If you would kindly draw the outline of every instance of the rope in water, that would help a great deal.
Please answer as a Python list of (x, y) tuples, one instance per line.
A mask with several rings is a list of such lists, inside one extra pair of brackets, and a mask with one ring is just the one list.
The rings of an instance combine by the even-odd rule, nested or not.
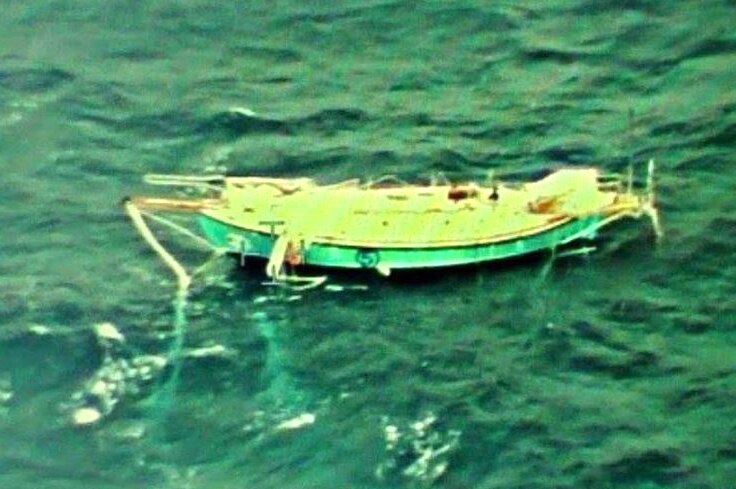
[(145, 221), (141, 212), (131, 201), (125, 202), (125, 208), (137, 231), (173, 272), (177, 280), (177, 292), (173, 303), (174, 313), (174, 338), (167, 355), (167, 360), (172, 366), (172, 373), (168, 380), (164, 382), (161, 390), (156, 395), (158, 400), (170, 405), (177, 384), (180, 376), (182, 352), (187, 324), (186, 315), (187, 301), (192, 278), (185, 269), (165, 248), (154, 235)]
[(169, 267), (176, 276), (178, 283), (179, 295), (186, 297), (187, 292), (191, 282), (191, 278), (183, 267), (161, 244), (153, 234), (145, 221), (141, 212), (131, 201), (125, 202), (125, 208), (139, 233), (144, 239)]

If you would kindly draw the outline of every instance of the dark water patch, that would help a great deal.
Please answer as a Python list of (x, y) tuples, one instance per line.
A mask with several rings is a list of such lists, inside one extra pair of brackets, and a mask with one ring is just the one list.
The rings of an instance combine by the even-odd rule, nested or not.
[(70, 72), (57, 68), (50, 68), (46, 69), (38, 68), (19, 68), (17, 69), (0, 69), (0, 87), (12, 91), (32, 93), (43, 92), (55, 89), (74, 80), (76, 76)]
[(122, 117), (114, 115), (110, 115), (105, 111), (90, 111), (77, 115), (79, 120), (92, 123), (118, 132), (134, 134), (145, 139), (168, 138), (177, 138), (197, 135), (203, 124), (198, 116), (192, 112), (181, 110), (173, 110), (169, 111), (149, 114)]
[[(703, 304), (697, 308), (696, 313), (699, 316), (704, 316), (716, 318), (713, 322), (714, 330), (722, 334), (730, 334), (734, 331), (736, 323), (736, 302), (733, 301), (733, 292), (729, 290), (722, 293), (707, 297)], [(728, 280), (727, 287), (723, 287), (724, 290), (731, 286), (734, 280)]]
[(544, 123), (552, 117), (559, 117), (563, 114), (572, 111), (577, 110), (577, 106), (573, 103), (563, 101), (559, 99), (555, 99), (553, 102), (536, 104), (532, 106), (525, 105), (524, 110), (532, 114), (538, 115), (543, 120), (538, 122)]
[(702, 314), (688, 314), (683, 316), (673, 318), (673, 328), (677, 329), (689, 334), (702, 334), (711, 330), (716, 326), (715, 321), (711, 318)]
[(239, 137), (254, 134), (287, 134), (291, 133), (291, 129), (288, 123), (277, 119), (258, 115), (249, 111), (239, 110), (229, 110), (215, 115), (199, 126), (197, 131), (201, 133), (210, 134), (223, 133), (231, 137)]
[(594, 374), (604, 374), (616, 379), (650, 376), (659, 372), (660, 357), (654, 353), (647, 351), (638, 351), (627, 353), (615, 352), (609, 349), (604, 351), (580, 349), (571, 354), (569, 365), (571, 369)]
[[(652, 137), (659, 138), (663, 145), (662, 149), (688, 148), (699, 147), (712, 152), (732, 147), (736, 136), (736, 123), (719, 127), (717, 118), (712, 117), (706, 118), (701, 117), (690, 120), (673, 122), (653, 127), (650, 131)], [(666, 137), (671, 143), (666, 143), (661, 139)], [(697, 158), (704, 158), (700, 154)]]
[(719, 448), (716, 452), (717, 457), (729, 460), (736, 460), (736, 441), (732, 442), (733, 446), (729, 446), (724, 448)]
[(311, 21), (320, 24), (327, 24), (346, 19), (357, 17), (360, 13), (360, 9), (343, 9), (345, 10), (336, 9), (335, 11), (329, 12), (306, 12), (295, 14), (287, 21), (290, 22)]
[[(101, 353), (97, 347), (94, 336), (85, 332), (72, 335), (70, 331), (64, 331), (57, 334), (53, 328), (47, 332), (28, 329), (19, 331), (0, 340), (0, 371), (9, 374), (14, 391), (19, 399), (28, 399), (47, 390), (55, 390), (64, 385), (70, 386), (74, 382), (78, 382), (97, 368), (101, 360)], [(29, 356), (36, 358), (36, 362), (26, 362)]]
[(479, 130), (465, 130), (460, 132), (461, 136), (473, 139), (495, 141), (501, 138), (506, 139), (520, 137), (544, 137), (553, 127), (553, 123), (546, 121), (531, 121), (515, 125), (501, 125)]
[[(213, 76), (211, 77), (205, 77), (195, 82), (192, 86), (199, 92), (203, 92), (208, 93), (215, 90), (224, 94), (227, 94), (237, 92), (241, 95), (243, 94), (243, 80), (235, 76)], [(236, 108), (229, 111), (237, 112), (238, 108)], [(247, 111), (243, 111), (244, 113), (248, 113)]]
[(726, 170), (731, 168), (733, 161), (731, 153), (725, 152), (709, 151), (705, 154), (684, 159), (673, 165), (674, 169), (680, 171), (689, 173), (694, 172), (698, 172), (721, 173)]
[(233, 109), (216, 115), (200, 128), (202, 132), (221, 131), (236, 137), (251, 134), (261, 134), (268, 133), (288, 135), (303, 132), (316, 132), (328, 135), (332, 135), (339, 131), (350, 131), (355, 130), (370, 119), (368, 114), (358, 109), (326, 109), (310, 115), (282, 120), (261, 116), (246, 110)]
[(583, 0), (576, 6), (571, 9), (571, 12), (578, 14), (602, 14), (611, 13), (620, 14), (622, 10), (626, 10), (637, 11), (655, 17), (661, 13), (668, 13), (667, 9), (655, 0), (623, 0), (619, 1), (603, 0)]
[(710, 145), (727, 148), (732, 148), (736, 147), (736, 122), (728, 125), (714, 134), (703, 139), (701, 144), (706, 145)]
[(538, 329), (536, 335), (525, 346), (534, 356), (542, 361), (545, 367), (550, 364), (555, 366), (564, 365), (568, 359), (573, 350), (573, 333), (567, 328), (558, 326), (551, 322)]
[(254, 45), (247, 44), (227, 48), (231, 55), (241, 57), (246, 59), (254, 59), (271, 63), (294, 63), (302, 61), (302, 55), (297, 51), (292, 49), (271, 47)]
[(517, 440), (526, 440), (530, 437), (539, 437), (548, 435), (555, 429), (542, 420), (531, 417), (523, 418), (516, 420), (509, 426), (508, 433), (509, 438)]
[[(266, 361), (264, 347), (258, 349), (259, 354), (254, 356), (251, 352), (241, 352), (234, 350), (223, 356), (216, 355), (186, 358), (182, 366), (182, 380), (180, 384), (185, 391), (189, 392), (226, 393), (236, 389), (244, 396), (251, 395), (267, 387), (262, 376)], [(243, 358), (235, 358), (235, 355), (242, 355)]]
[(454, 129), (469, 126), (473, 127), (483, 124), (483, 120), (473, 119), (456, 118), (446, 117), (439, 117), (426, 112), (414, 112), (412, 113), (407, 113), (390, 116), (388, 119), (392, 124), (405, 127), (434, 127)]
[(618, 322), (630, 323), (643, 322), (653, 319), (662, 314), (670, 313), (676, 311), (676, 306), (669, 304), (664, 304), (644, 299), (619, 299), (609, 303), (605, 314), (605, 318)]
[(199, 126), (200, 122), (198, 115), (192, 112), (183, 110), (172, 110), (164, 112), (152, 114), (136, 116), (132, 116), (125, 118), (119, 127), (124, 130), (129, 131), (149, 137), (172, 138), (187, 136), (194, 134)]
[(302, 118), (292, 119), (288, 124), (296, 130), (311, 131), (322, 133), (326, 135), (332, 135), (339, 131), (354, 131), (364, 124), (370, 121), (370, 116), (364, 111), (359, 109), (340, 108), (336, 109), (326, 109)]
[(454, 32), (462, 32), (464, 36), (470, 36), (476, 34), (486, 35), (490, 32), (497, 34), (517, 28), (519, 24), (505, 13), (494, 11), (489, 12), (477, 7), (468, 7), (447, 5), (427, 13), (428, 23), (428, 29), (435, 30), (441, 32), (448, 26), (452, 26), (453, 31), (450, 35), (455, 35)]
[(597, 343), (604, 344), (609, 344), (611, 340), (610, 335), (606, 330), (587, 321), (579, 320), (571, 323), (571, 329), (577, 335), (575, 336)]
[(524, 50), (522, 55), (525, 60), (529, 62), (552, 62), (562, 64), (569, 64), (580, 61), (590, 59), (593, 55), (580, 51), (567, 51), (559, 49), (541, 47)]
[(254, 171), (254, 174), (258, 174), (278, 176), (301, 175), (318, 172), (322, 170), (330, 170), (338, 168), (349, 161), (351, 157), (346, 148), (335, 148), (330, 150), (292, 154), (286, 154), (278, 155), (277, 160), (272, 166)]
[(253, 83), (267, 84), (280, 85), (292, 83), (294, 82), (294, 78), (286, 76), (275, 76), (273, 77), (269, 77), (261, 79), (254, 80)]
[(167, 58), (167, 54), (161, 50), (143, 47), (131, 47), (129, 48), (115, 48), (111, 49), (107, 56), (113, 59), (119, 59), (131, 62), (141, 62), (162, 60)]
[(732, 39), (707, 39), (700, 42), (695, 46), (686, 52), (683, 56), (684, 59), (730, 54), (736, 52), (736, 40)]
[(439, 83), (438, 80), (432, 74), (426, 73), (405, 73), (398, 76), (398, 79), (391, 84), (388, 90), (391, 92), (416, 91), (425, 91)]
[(474, 370), (477, 365), (479, 353), (473, 343), (465, 344), (457, 342), (448, 346), (448, 351), (438, 352), (430, 352), (423, 356), (423, 374), (431, 376), (435, 380), (443, 379), (447, 381), (453, 381), (464, 378), (462, 372), (468, 372), (468, 369)]
[(163, 29), (168, 32), (172, 38), (177, 37), (184, 43), (191, 45), (196, 45), (200, 43), (205, 43), (214, 39), (222, 38), (223, 34), (228, 32), (227, 25), (221, 20), (209, 18), (212, 17), (203, 15), (197, 18), (185, 17), (174, 24), (168, 25), (164, 25)]
[(685, 121), (668, 122), (664, 124), (653, 126), (649, 131), (650, 136), (657, 137), (670, 135), (681, 136), (691, 136), (696, 133), (702, 132), (703, 130), (707, 129), (711, 121), (692, 119)]
[[(62, 487), (66, 484), (87, 484), (99, 482), (99, 469), (90, 465), (84, 467), (77, 464), (59, 464), (58, 459), (55, 461), (31, 459), (16, 455), (0, 456), (0, 463), (19, 479), (25, 479), (26, 484), (33, 485), (41, 484), (50, 487)], [(58, 438), (48, 443), (70, 443), (71, 440), (58, 439), (59, 437), (54, 438)], [(113, 487), (106, 484), (101, 487)]]
[(445, 149), (434, 155), (430, 158), (431, 163), (429, 169), (433, 171), (440, 171), (451, 175), (466, 172), (470, 162), (469, 158), (460, 153), (461, 152)]
[(331, 9), (311, 8), (312, 12), (304, 11), (293, 14), (285, 19), (286, 25), (293, 25), (294, 22), (307, 21), (317, 24), (337, 24), (353, 20), (363, 20), (372, 21), (376, 19), (387, 19), (400, 18), (409, 13), (416, 13), (416, 7), (397, 0), (377, 0), (355, 5), (351, 5)]
[(559, 145), (543, 149), (537, 152), (548, 161), (569, 164), (589, 164), (596, 160), (596, 151), (594, 147), (588, 146), (567, 144), (569, 145)]
[[(496, 176), (505, 178), (513, 173), (518, 175), (522, 172), (511, 172), (507, 173), (506, 170), (511, 167), (519, 167), (523, 166), (520, 162), (526, 163), (529, 158), (528, 153), (524, 152), (518, 152), (498, 150), (480, 153), (475, 160), (481, 164), (478, 169), (486, 173), (489, 169), (500, 170)], [(536, 170), (531, 169), (526, 171), (532, 172)]]
[(729, 217), (713, 217), (700, 233), (700, 238), (690, 247), (683, 247), (682, 253), (678, 254), (673, 261), (680, 267), (690, 273), (706, 274), (712, 277), (723, 277), (733, 273), (736, 269), (726, 257), (732, 255), (736, 247), (729, 238), (736, 228), (736, 219)]
[[(83, 299), (85, 292), (76, 286), (70, 285), (68, 286), (57, 286), (46, 292), (43, 297), (43, 301), (34, 312), (34, 316), (39, 322), (44, 323), (72, 325), (73, 324), (83, 324), (90, 319), (89, 312), (84, 306), (85, 302)], [(54, 219), (45, 227), (59, 227), (62, 221)]]
[[(725, 394), (723, 392), (719, 392), (711, 387), (701, 386), (690, 387), (675, 396), (669, 404), (673, 409), (680, 410), (684, 409), (688, 410), (712, 403)], [(731, 395), (723, 398), (724, 404), (733, 404), (735, 396)]]
[[(266, 161), (262, 161), (258, 168), (250, 168), (246, 170), (240, 170), (233, 168), (232, 174), (244, 174), (262, 176), (275, 176), (292, 177), (296, 175), (313, 177), (322, 183), (334, 183), (348, 178), (359, 177), (363, 179), (376, 178), (389, 174), (395, 175), (401, 178), (407, 178), (411, 177), (395, 171), (400, 162), (405, 162), (406, 158), (401, 158), (393, 152), (388, 150), (381, 150), (367, 153), (355, 152), (346, 147), (336, 147), (323, 150), (291, 153), (277, 152), (273, 157)], [(356, 279), (356, 273), (347, 273), (346, 279)], [(261, 263), (254, 262), (254, 266), (260, 270)], [(325, 271), (315, 270), (314, 273), (320, 273)], [(340, 276), (340, 272), (330, 271)]]
[[(682, 60), (679, 58), (666, 58), (662, 57), (654, 58), (647, 58), (643, 57), (636, 59), (628, 59), (620, 62), (623, 66), (646, 77), (658, 77), (667, 74), (678, 66), (679, 66)], [(645, 91), (645, 86), (641, 83), (636, 93)]]
[(620, 116), (621, 112), (620, 111), (605, 107), (586, 107), (581, 110), (581, 113), (588, 115), (605, 116)]
[(21, 317), (29, 311), (29, 308), (25, 297), (12, 291), (8, 291), (0, 295), (0, 324), (9, 324), (13, 319)]
[(657, 448), (648, 448), (650, 449), (634, 450), (620, 454), (618, 459), (602, 466), (601, 471), (601, 478), (606, 479), (613, 483), (620, 484), (640, 483), (648, 481), (667, 485), (687, 480), (696, 469), (686, 465), (681, 456), (679, 450), (672, 448), (661, 449)]
[(620, 73), (605, 73), (603, 74), (595, 75), (588, 81), (589, 87), (612, 90), (621, 93), (621, 92), (630, 94), (637, 93), (641, 91), (640, 81), (636, 77), (630, 76)]
[[(705, 230), (707, 236), (713, 237), (708, 241), (717, 242), (721, 240), (718, 238), (723, 238), (734, 235), (732, 233), (736, 232), (736, 217), (727, 216), (729, 217), (718, 216), (713, 218), (708, 224)], [(730, 240), (726, 240), (727, 244)], [(734, 249), (732, 246), (730, 250)]]
[(114, 165), (109, 161), (98, 159), (100, 158), (88, 157), (86, 158), (80, 158), (71, 165), (80, 171), (87, 174), (97, 176), (115, 176), (118, 178), (124, 178), (125, 175), (138, 177), (139, 175), (137, 171), (133, 168), (124, 166)]
[(395, 166), (401, 162), (401, 158), (396, 152), (388, 150), (381, 150), (370, 153), (367, 158), (371, 168), (385, 168)]
[[(62, 154), (53, 160), (52, 164), (39, 169), (36, 173), (37, 177), (45, 176), (49, 177), (54, 176), (80, 183), (85, 179), (91, 177), (113, 177), (117, 178), (134, 177), (137, 179), (141, 176), (135, 169), (129, 167), (117, 165), (111, 160), (103, 160), (93, 156), (82, 154)], [(109, 150), (117, 146), (104, 141), (101, 145)], [(125, 147), (121, 145), (120, 150)]]
[(86, 81), (79, 84), (78, 88), (61, 99), (62, 105), (65, 105), (72, 114), (76, 114), (83, 115), (89, 111), (99, 111), (103, 114), (111, 113), (114, 114), (132, 109), (134, 105), (131, 93), (131, 88), (116, 82), (92, 82)]

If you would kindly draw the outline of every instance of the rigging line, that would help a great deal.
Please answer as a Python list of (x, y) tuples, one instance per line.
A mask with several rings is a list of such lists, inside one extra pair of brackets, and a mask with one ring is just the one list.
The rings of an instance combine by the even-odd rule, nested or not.
[(140, 214), (148, 218), (172, 229), (192, 239), (199, 244), (204, 247), (211, 250), (213, 249), (212, 245), (205, 239), (186, 228), (169, 220), (149, 212), (141, 211), (136, 208)]

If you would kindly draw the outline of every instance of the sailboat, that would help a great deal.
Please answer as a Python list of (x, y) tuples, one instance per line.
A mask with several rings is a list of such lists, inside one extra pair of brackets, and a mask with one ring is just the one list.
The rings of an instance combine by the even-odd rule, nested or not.
[(126, 209), (150, 244), (160, 247), (143, 217), (171, 212), (191, 214), (199, 224), (200, 236), (159, 217), (159, 221), (169, 224), (220, 252), (245, 258), (258, 257), (266, 261), (266, 274), (276, 283), (313, 286), (323, 283), (327, 277), (302, 277), (298, 272), (305, 266), (346, 269), (371, 269), (385, 276), (395, 270), (424, 269), (474, 264), (506, 259), (557, 248), (570, 243), (594, 239), (599, 230), (619, 220), (649, 217), (657, 236), (661, 234), (654, 192), (654, 162), (650, 160), (645, 186), (634, 188), (631, 173), (608, 175), (596, 167), (558, 169), (539, 179), (523, 182), (452, 183), (443, 178), (423, 184), (406, 183), (392, 176), (365, 182), (355, 179), (329, 184), (320, 184), (309, 178), (279, 178), (215, 175), (149, 175), (144, 178), (148, 183), (172, 187), (195, 187), (202, 196), (197, 198), (136, 196), (125, 199)]

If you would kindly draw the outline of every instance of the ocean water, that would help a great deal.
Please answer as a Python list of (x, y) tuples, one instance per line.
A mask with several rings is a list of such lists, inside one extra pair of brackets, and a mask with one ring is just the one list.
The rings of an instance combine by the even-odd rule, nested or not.
[[(462, 1), (212, 2), (193, 0), (34, 2), (5, 0), (0, 17), (0, 409), (0, 488), (137, 488), (728, 488), (736, 481), (736, 268), (734, 261), (736, 101), (736, 3), (732, 0), (531, 0), (498, 2)], [(657, 187), (665, 237), (657, 244), (646, 222), (622, 224), (607, 231), (596, 254), (548, 264), (542, 259), (387, 281), (371, 276), (338, 276), (331, 282), (344, 288), (292, 293), (262, 286), (262, 272), (220, 259), (194, 281), (181, 329), (175, 328), (173, 277), (134, 231), (119, 204), (124, 196), (152, 191), (141, 182), (144, 173), (232, 173), (315, 178), (324, 182), (393, 174), (416, 179), (438, 171), (459, 179), (534, 172), (560, 165), (594, 165), (621, 172), (631, 160), (641, 172), (650, 157), (657, 161)], [(208, 257), (168, 234), (166, 241), (190, 267)], [(94, 405), (105, 416), (92, 426), (74, 427), (73, 412)]]

